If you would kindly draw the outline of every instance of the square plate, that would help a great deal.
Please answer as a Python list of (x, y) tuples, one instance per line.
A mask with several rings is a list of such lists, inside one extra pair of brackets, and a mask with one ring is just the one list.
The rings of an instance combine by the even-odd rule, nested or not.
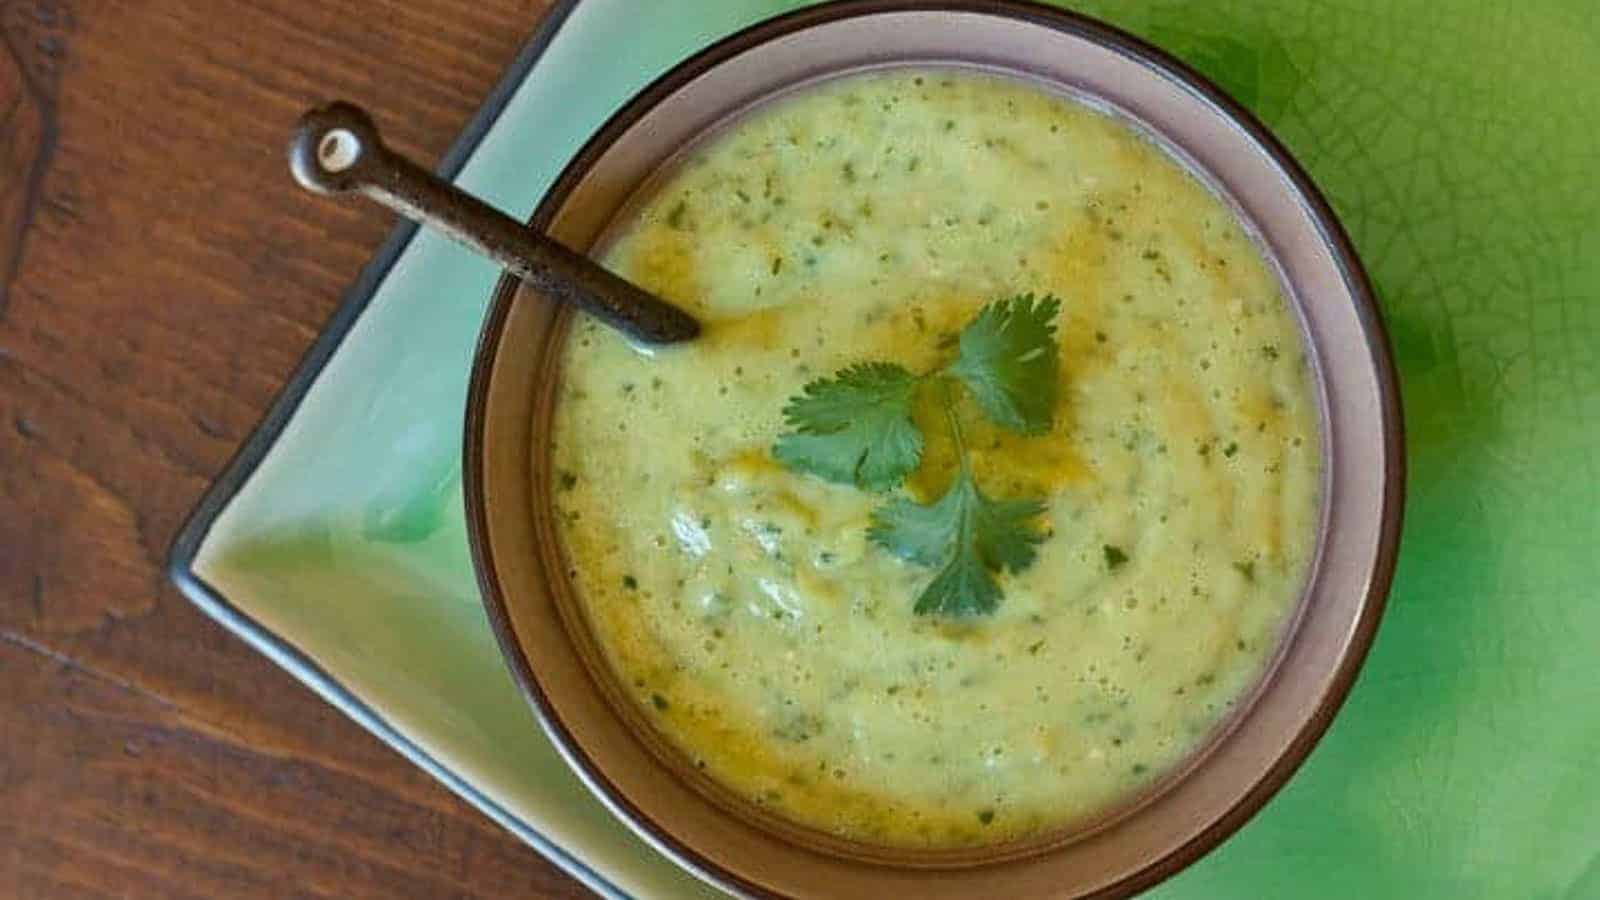
[[(1238, 836), (1151, 895), (1175, 900), (1237, 896), (1600, 897), (1600, 782), (1591, 777), (1600, 746), (1600, 608), (1600, 553), (1600, 216), (1592, 135), (1600, 114), (1600, 20), (1590, 0), (1542, 0), (1486, 14), (1442, 15), (1429, 0), (1348, 0), (1310, 7), (1287, 0), (1089, 0), (1067, 4), (1139, 34), (1194, 64), (1261, 116), (1299, 157), (1344, 218), (1380, 291), (1402, 375), (1411, 473), (1403, 558), (1379, 641), (1339, 720), (1292, 783)], [(465, 538), (460, 481), (461, 424), (469, 362), (497, 269), (440, 238), (402, 226), (359, 277), (266, 417), (192, 515), (172, 548), (171, 576), (201, 609), (603, 896), (704, 896), (713, 893), (649, 849), (590, 797), (543, 736), (505, 669), (480, 604)], [(706, 43), (770, 15), (807, 4), (787, 0), (700, 0), (688, 15), (679, 3), (564, 0), (549, 15), (440, 167), (447, 177), (514, 214), (525, 215), (592, 130), (646, 82)]]

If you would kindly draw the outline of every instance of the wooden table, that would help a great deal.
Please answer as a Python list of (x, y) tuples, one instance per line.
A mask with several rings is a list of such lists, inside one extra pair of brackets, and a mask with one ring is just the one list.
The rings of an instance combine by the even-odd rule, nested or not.
[(383, 112), (391, 143), (423, 160), (437, 159), (544, 13), (547, 0), (0, 0), (0, 376), (0, 897), (288, 897), (582, 896), (583, 889), (197, 612), (165, 580), (162, 557), (182, 518), (266, 408), (350, 280), (392, 226), (392, 217), (368, 205), (317, 200), (292, 187), (281, 150), (295, 116), (315, 100), (347, 95)]

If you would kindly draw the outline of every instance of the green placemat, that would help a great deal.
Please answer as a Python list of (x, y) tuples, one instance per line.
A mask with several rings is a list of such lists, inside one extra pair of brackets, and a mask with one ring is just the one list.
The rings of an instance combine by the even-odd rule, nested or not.
[[(1069, 4), (1155, 41), (1210, 75), (1269, 123), (1329, 195), (1370, 268), (1397, 348), (1407, 420), (1411, 478), (1402, 559), (1388, 614), (1361, 680), (1328, 736), (1285, 790), (1234, 839), (1150, 896), (1161, 898), (1600, 898), (1600, 554), (1590, 547), (1600, 529), (1600, 180), (1600, 5), (1593, 0), (1482, 3), (1099, 0)], [(303, 373), (311, 388), (237, 494), (201, 518), (190, 586), (208, 610), (471, 800), (599, 888), (661, 897), (699, 890), (609, 818), (562, 766), (512, 687), (478, 606), (460, 512), (459, 424), (473, 342), (495, 270), (440, 240), (421, 235), (407, 246), (324, 366)], [(640, 85), (707, 41), (800, 3), (706, 0), (693, 4), (582, 0), (456, 179), (510, 210), (526, 213), (585, 136)]]
[(1154, 894), (1161, 897), (1600, 898), (1600, 559), (1591, 546), (1600, 536), (1600, 198), (1595, 141), (1600, 135), (1600, 5), (1591, 0), (1497, 4), (1347, 0), (1313, 4), (1261, 2), (1082, 4), (1084, 8), (1159, 43), (1205, 72), (1259, 114), (1305, 165), (1344, 221), (1375, 282), (1397, 353), (1408, 433), (1409, 493), (1400, 566), (1377, 643), (1344, 711), (1304, 768), (1256, 820), (1202, 863)]

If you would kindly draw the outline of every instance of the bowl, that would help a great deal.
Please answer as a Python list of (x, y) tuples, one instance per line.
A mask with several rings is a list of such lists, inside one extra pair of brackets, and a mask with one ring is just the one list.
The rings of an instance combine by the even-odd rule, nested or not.
[(1033, 80), (1107, 109), (1152, 136), (1232, 205), (1276, 268), (1303, 330), (1324, 434), (1321, 516), (1315, 552), (1300, 603), (1266, 676), (1201, 750), (1146, 794), (1089, 826), (1021, 844), (942, 851), (879, 851), (805, 830), (755, 809), (680, 761), (615, 687), (574, 596), (550, 515), (551, 473), (547, 441), (569, 312), (509, 276), (499, 284), (478, 345), (467, 409), (463, 466), (469, 533), (486, 608), (510, 668), (557, 749), (596, 796), (648, 843), (709, 883), (738, 895), (868, 897), (904, 890), (926, 898), (1016, 895), (1125, 896), (1167, 877), (1214, 847), (1255, 813), (1304, 760), (1347, 695), (1377, 627), (1395, 563), (1403, 488), (1401, 423), (1392, 364), (1368, 281), (1344, 231), (1308, 177), (1260, 123), (1197, 73), (1131, 36), (1084, 17), (1028, 3), (861, 0), (815, 7), (766, 21), (701, 51), (640, 92), (585, 145), (539, 205), (532, 222), (573, 248), (592, 249), (639, 191), (684, 150), (751, 108), (822, 78), (890, 66), (962, 66)]

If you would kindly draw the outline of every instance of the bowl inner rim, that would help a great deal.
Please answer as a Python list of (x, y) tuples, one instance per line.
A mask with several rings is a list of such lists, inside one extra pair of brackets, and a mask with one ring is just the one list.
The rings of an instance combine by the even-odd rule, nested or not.
[[(610, 666), (595, 636), (594, 622), (571, 584), (557, 588), (557, 608), (572, 640), (577, 643), (593, 680), (661, 762), (727, 811), (817, 849), (864, 859), (934, 867), (967, 864), (979, 853), (986, 860), (1029, 855), (1084, 837), (1148, 804), (1181, 779), (1238, 726), (1286, 656), (1288, 645), (1299, 625), (1320, 563), (1321, 541), (1316, 541), (1297, 586), (1295, 603), (1279, 624), (1272, 651), (1251, 683), (1195, 746), (1157, 779), (1085, 816), (1068, 820), (1022, 840), (948, 849), (902, 848), (849, 840), (788, 819), (752, 804), (695, 767), (681, 749), (665, 737), (620, 684), (622, 675)], [(897, 71), (946, 72), (1004, 79), (1077, 104), (1107, 116), (1147, 140), (1221, 202), (1237, 222), (1275, 280), (1296, 323), (1299, 346), (1305, 350), (1316, 408), (1320, 465), (1315, 532), (1320, 536), (1327, 527), (1330, 472), (1327, 394), (1302, 308), (1290, 281), (1261, 230), (1227, 188), (1161, 131), (1102, 97), (1016, 69), (962, 60), (878, 61), (822, 73), (764, 94), (729, 112), (666, 159), (635, 188), (590, 245), (590, 254), (599, 257), (634, 224), (638, 215), (696, 154), (760, 112), (834, 81)], [(557, 319), (547, 352), (554, 358), (563, 353), (572, 316)], [(562, 550), (558, 570), (575, 565), (558, 536), (554, 541)], [(548, 456), (534, 450), (532, 467), (549, 469)], [(557, 361), (548, 371), (551, 384), (560, 385), (562, 369)], [(536, 499), (545, 515), (552, 494)], [(541, 418), (537, 426), (548, 428), (549, 420)]]

